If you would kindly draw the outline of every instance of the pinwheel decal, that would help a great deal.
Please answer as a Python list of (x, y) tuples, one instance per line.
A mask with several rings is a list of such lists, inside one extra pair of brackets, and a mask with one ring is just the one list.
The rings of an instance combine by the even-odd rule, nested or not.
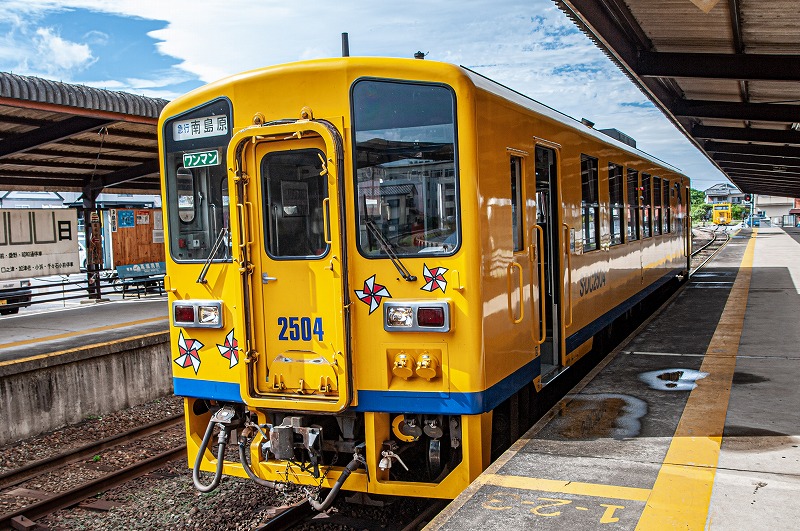
[(178, 342), (179, 357), (174, 360), (176, 364), (183, 368), (193, 367), (195, 374), (197, 374), (201, 363), (199, 351), (204, 345), (200, 341), (193, 339), (185, 339), (181, 330), (180, 332)]
[(218, 344), (216, 345), (221, 355), (229, 361), (231, 369), (238, 364), (238, 342), (234, 336), (234, 329), (231, 329), (225, 338), (224, 344)]
[(447, 283), (443, 275), (449, 270), (443, 267), (437, 267), (429, 269), (426, 264), (423, 264), (423, 276), (426, 283), (423, 287), (419, 288), (425, 291), (432, 292), (439, 288), (444, 293), (446, 289)]
[(392, 298), (385, 286), (376, 283), (375, 280), (376, 275), (373, 275), (365, 281), (363, 290), (355, 290), (355, 293), (359, 299), (370, 307), (369, 314), (373, 313), (380, 305), (383, 298)]

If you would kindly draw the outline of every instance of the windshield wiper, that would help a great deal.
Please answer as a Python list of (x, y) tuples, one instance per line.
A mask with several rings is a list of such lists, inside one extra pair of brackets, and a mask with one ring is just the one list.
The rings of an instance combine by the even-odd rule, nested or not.
[(405, 281), (412, 282), (417, 281), (417, 277), (411, 274), (409, 270), (406, 268), (397, 255), (392, 244), (388, 241), (370, 218), (364, 215), (365, 224), (368, 229), (375, 238), (382, 249), (391, 261)]
[(227, 228), (223, 227), (220, 231), (213, 245), (210, 253), (195, 283), (205, 284), (206, 282), (205, 277), (209, 268), (221, 245), (227, 232)]

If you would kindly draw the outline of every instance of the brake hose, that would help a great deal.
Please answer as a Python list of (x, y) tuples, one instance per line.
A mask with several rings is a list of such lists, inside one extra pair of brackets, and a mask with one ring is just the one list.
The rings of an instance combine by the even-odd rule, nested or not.
[(320, 512), (328, 509), (341, 488), (343, 484), (353, 471), (355, 471), (360, 465), (362, 461), (355, 457), (348, 465), (347, 465), (338, 478), (331, 490), (322, 502), (317, 502), (316, 500), (309, 498), (308, 500), (313, 509)]
[(192, 477), (194, 486), (199, 492), (207, 493), (212, 491), (219, 485), (222, 475), (225, 449), (228, 442), (229, 435), (227, 430), (227, 426), (221, 425), (218, 439), (219, 445), (217, 455), (217, 463), (215, 475), (211, 483), (207, 485), (202, 484), (199, 477), (200, 466), (212, 435), (216, 422), (209, 422), (208, 426), (198, 451), (193, 470)]
[(255, 474), (247, 461), (246, 450), (246, 437), (240, 437), (238, 442), (240, 462), (248, 477), (259, 485), (271, 488), (276, 488), (276, 483), (272, 481), (268, 481), (258, 477)]

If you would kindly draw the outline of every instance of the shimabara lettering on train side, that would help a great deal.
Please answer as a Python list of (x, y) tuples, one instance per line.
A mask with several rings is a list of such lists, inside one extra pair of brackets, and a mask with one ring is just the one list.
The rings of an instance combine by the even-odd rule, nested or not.
[(80, 265), (78, 239), (77, 211), (70, 209), (1, 209), (0, 214), (0, 280), (4, 280), (80, 272)]
[(606, 276), (605, 272), (595, 272), (584, 278), (580, 279), (579, 283), (580, 285), (580, 289), (579, 296), (582, 297), (587, 294), (597, 290), (606, 285)]

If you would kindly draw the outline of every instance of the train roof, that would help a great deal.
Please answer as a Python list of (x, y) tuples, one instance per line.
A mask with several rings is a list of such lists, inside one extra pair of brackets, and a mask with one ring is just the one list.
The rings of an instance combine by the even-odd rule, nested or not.
[(464, 66), (459, 67), (464, 70), (475, 86), (509, 101), (547, 117), (583, 134), (593, 137), (601, 142), (612, 145), (624, 151), (637, 155), (669, 170), (685, 176), (680, 169), (650, 154), (626, 144), (592, 127), (587, 126), (575, 118), (542, 103), (528, 96), (501, 84)]
[[(304, 69), (319, 67), (332, 70), (356, 67), (374, 68), (385, 71), (392, 63), (401, 66), (404, 74), (410, 74), (415, 70), (430, 76), (438, 69), (440, 74), (445, 69), (466, 77), (476, 88), (484, 90), (515, 104), (545, 116), (581, 134), (592, 137), (598, 141), (612, 146), (684, 176), (680, 169), (652, 155), (624, 143), (600, 131), (587, 126), (576, 119), (517, 91), (503, 85), (464, 66), (435, 61), (403, 58), (373, 57), (343, 57), (307, 60), (270, 66), (239, 73), (198, 88), (184, 96), (196, 95), (226, 84), (285, 70)], [(162, 115), (162, 119), (172, 111), (169, 104)]]

